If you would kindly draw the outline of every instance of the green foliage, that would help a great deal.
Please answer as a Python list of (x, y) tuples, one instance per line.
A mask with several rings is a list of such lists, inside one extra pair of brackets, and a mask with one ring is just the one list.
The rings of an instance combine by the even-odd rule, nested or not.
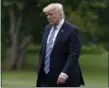
[(106, 52), (106, 51), (103, 46), (104, 45), (95, 44), (93, 45), (89, 45), (85, 46), (87, 45), (83, 46), (82, 45), (81, 53), (84, 54), (100, 54)]
[[(9, 40), (9, 36), (5, 36), (5, 34), (8, 35), (9, 27), (9, 16), (8, 18), (9, 13), (8, 13), (11, 6), (14, 4), (16, 5), (16, 10), (19, 9), (21, 9), (22, 10), (23, 18), (22, 26), (20, 31), (21, 31), (20, 35), (32, 35), (33, 37), (33, 42), (35, 43), (39, 43), (41, 42), (41, 38), (44, 26), (46, 25), (47, 21), (43, 13), (42, 12), (43, 7), (50, 3), (57, 2), (63, 3), (66, 15), (66, 19), (75, 25), (79, 27), (82, 32), (84, 31), (89, 33), (90, 36), (94, 39), (95, 37), (100, 40), (106, 39), (105, 38), (106, 37), (108, 37), (107, 31), (109, 22), (108, 21), (107, 16), (108, 18), (108, 14), (107, 14), (109, 11), (108, 12), (109, 3), (107, 1), (103, 1), (95, 0), (97, 1), (87, 0), (68, 0), (45, 0), (47, 1), (39, 0), (19, 0), (3, 0), (2, 3), (3, 10), (2, 15), (3, 21), (2, 26), (3, 24), (2, 30), (4, 35), (2, 36), (5, 37)], [(103, 38), (105, 32), (107, 34)], [(17, 14), (19, 14), (19, 11), (17, 11)], [(99, 22), (100, 24), (100, 25), (98, 24)], [(4, 38), (3, 40), (5, 40)], [(104, 40), (106, 41), (108, 40)]]
[(38, 45), (31, 43), (33, 44), (29, 44), (27, 48), (27, 53), (31, 54), (30, 53), (32, 54), (35, 53), (39, 53), (41, 46), (40, 44), (36, 44)]
[(72, 11), (70, 8), (68, 9), (67, 10), (68, 15), (66, 17), (67, 20), (79, 28), (80, 31), (84, 31), (85, 27), (84, 29), (84, 24), (83, 20), (80, 15), (77, 11)]

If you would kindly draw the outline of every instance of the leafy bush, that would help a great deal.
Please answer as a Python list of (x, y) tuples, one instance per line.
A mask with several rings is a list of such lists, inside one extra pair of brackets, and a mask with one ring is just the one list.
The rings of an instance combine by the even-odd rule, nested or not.
[(41, 45), (30, 44), (27, 49), (27, 53), (32, 53), (30, 54), (35, 53), (39, 53)]
[[(96, 54), (99, 53), (97, 54), (105, 52), (106, 50), (102, 44), (94, 44), (92, 45), (82, 45), (81, 53), (84, 54)], [(30, 44), (27, 50), (27, 53), (31, 54), (36, 53), (37, 55), (40, 51), (40, 49), (41, 45), (39, 44), (40, 45)]]
[(99, 53), (97, 54), (102, 53), (106, 51), (102, 45), (93, 45), (87, 46), (89, 45), (85, 46), (87, 45), (83, 46), (82, 45), (81, 53), (84, 54), (95, 54)]

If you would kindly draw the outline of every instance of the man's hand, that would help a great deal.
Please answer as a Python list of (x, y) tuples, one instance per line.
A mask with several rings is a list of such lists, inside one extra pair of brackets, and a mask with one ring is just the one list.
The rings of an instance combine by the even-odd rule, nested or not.
[(65, 83), (68, 77), (68, 75), (64, 73), (61, 73), (58, 78), (57, 80), (57, 84), (60, 84)]

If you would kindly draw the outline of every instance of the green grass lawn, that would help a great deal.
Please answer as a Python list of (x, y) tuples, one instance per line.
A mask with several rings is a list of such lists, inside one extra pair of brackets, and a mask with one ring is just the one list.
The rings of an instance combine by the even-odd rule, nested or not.
[[(87, 86), (102, 87), (107, 87), (108, 85), (108, 54), (106, 53), (102, 54), (87, 54), (81, 55), (80, 62), (80, 63), (82, 70), (83, 75), (86, 85)], [(36, 74), (37, 73), (30, 70), (24, 70), (22, 71), (6, 71), (2, 72), (2, 86), (5, 87), (29, 87), (27, 86), (31, 87), (35, 87), (36, 83), (36, 78), (37, 80)]]

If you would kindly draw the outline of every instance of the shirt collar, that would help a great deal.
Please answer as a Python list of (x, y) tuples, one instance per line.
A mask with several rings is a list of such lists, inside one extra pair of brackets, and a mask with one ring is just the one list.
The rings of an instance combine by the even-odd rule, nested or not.
[(56, 27), (56, 28), (60, 28), (63, 24), (64, 23), (64, 19), (61, 19), (59, 23)]
[(60, 29), (60, 28), (63, 24), (64, 23), (64, 19), (61, 19), (58, 24), (57, 26), (56, 24), (56, 28), (59, 29)]

